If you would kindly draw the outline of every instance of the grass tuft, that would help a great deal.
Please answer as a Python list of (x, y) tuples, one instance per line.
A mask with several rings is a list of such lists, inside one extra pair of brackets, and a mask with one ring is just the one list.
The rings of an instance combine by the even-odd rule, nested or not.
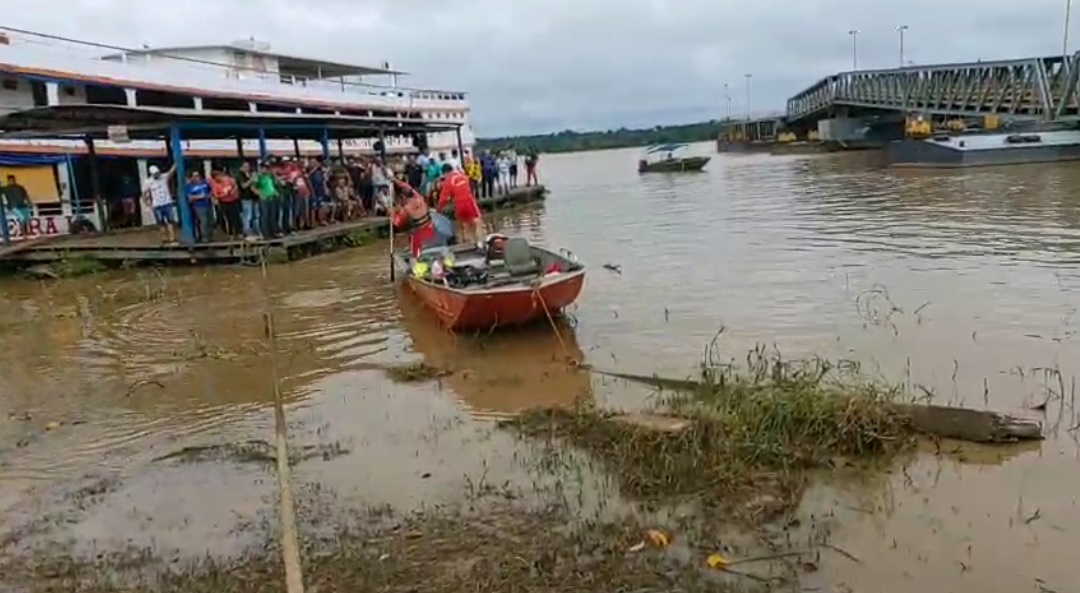
[(729, 508), (738, 516), (748, 501), (769, 500), (768, 509), (755, 513), (753, 519), (765, 519), (793, 509), (800, 499), (810, 471), (883, 459), (902, 451), (913, 443), (906, 422), (887, 405), (899, 392), (872, 384), (840, 380), (837, 367), (818, 360), (787, 362), (758, 348), (747, 357), (748, 364), (741, 369), (731, 365), (703, 365), (700, 382), (686, 382), (694, 387), (669, 395), (662, 400), (661, 413), (691, 420), (684, 428), (667, 430), (632, 422), (617, 413), (590, 408), (533, 411), (503, 423), (525, 435), (565, 440), (594, 454), (616, 477), (625, 495), (653, 500), (676, 496), (696, 496)]

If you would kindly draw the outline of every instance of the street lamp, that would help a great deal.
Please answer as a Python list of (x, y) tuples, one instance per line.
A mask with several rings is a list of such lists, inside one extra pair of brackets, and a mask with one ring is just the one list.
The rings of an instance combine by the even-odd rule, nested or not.
[(904, 38), (905, 32), (909, 29), (908, 25), (899, 25), (897, 29), (899, 36), (899, 51), (900, 63), (901, 69), (905, 64), (905, 55)]
[(747, 120), (751, 120), (751, 82), (752, 74), (748, 73), (744, 75), (746, 82), (746, 92), (747, 114)]
[(1064, 23), (1063, 46), (1063, 59), (1065, 59), (1067, 64), (1068, 52), (1068, 40), (1070, 25), (1072, 0), (1066, 0)]
[(852, 37), (852, 44), (853, 70), (857, 70), (857, 42), (860, 31), (856, 29), (848, 30), (848, 34)]
[(724, 83), (724, 93), (726, 101), (727, 109), (727, 119), (731, 121), (732, 115), (732, 101), (731, 97), (728, 83)]

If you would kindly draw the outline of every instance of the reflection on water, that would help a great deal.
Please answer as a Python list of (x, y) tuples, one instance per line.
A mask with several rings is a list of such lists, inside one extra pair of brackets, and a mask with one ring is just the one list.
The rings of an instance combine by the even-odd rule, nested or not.
[(584, 360), (584, 354), (578, 344), (575, 331), (570, 323), (559, 321), (555, 326), (545, 323), (510, 332), (472, 335), (455, 335), (444, 330), (437, 325), (434, 317), (408, 289), (402, 287), (400, 299), (402, 315), (401, 322), (411, 339), (410, 350), (423, 356), (424, 361), (437, 368), (452, 370), (451, 374), (443, 380), (462, 403), (475, 417), (503, 418), (531, 407), (569, 406), (590, 396), (591, 384), (589, 374), (568, 364), (568, 360)]
[[(1080, 360), (1075, 331), (1080, 275), (1080, 169), (1068, 164), (965, 171), (891, 171), (877, 168), (862, 155), (795, 157), (720, 154), (701, 175), (638, 175), (636, 150), (545, 156), (541, 172), (552, 193), (546, 206), (495, 219), (501, 230), (572, 250), (590, 266), (588, 288), (558, 337), (549, 325), (509, 336), (451, 336), (433, 327), (428, 314), (388, 285), (384, 245), (271, 268), (269, 283), (294, 439), (301, 443), (339, 442), (351, 454), (297, 466), (298, 479), (322, 483), (364, 502), (415, 505), (457, 492), (470, 471), (510, 471), (510, 441), (477, 439), (477, 423), (534, 405), (569, 404), (582, 397), (633, 405), (625, 387), (590, 379), (560, 363), (567, 354), (625, 372), (683, 374), (698, 362), (703, 345), (723, 326), (722, 350), (736, 360), (757, 343), (771, 344), (792, 357), (812, 354), (858, 361), (865, 372), (934, 393), (938, 401), (1015, 410), (1045, 399), (1049, 388), (1070, 393), (1074, 361)], [(6, 280), (0, 298), (0, 419), (0, 467), (0, 512), (20, 518), (70, 475), (126, 476), (122, 498), (107, 504), (88, 533), (115, 536), (132, 504), (170, 509), (158, 522), (186, 526), (192, 542), (228, 539), (199, 520), (198, 504), (233, 503), (251, 521), (269, 491), (260, 469), (215, 470), (213, 488), (192, 468), (162, 467), (151, 460), (184, 446), (270, 437), (270, 358), (262, 331), (263, 292), (257, 269), (130, 271), (54, 284)], [(1078, 581), (1080, 572), (1062, 559), (1068, 534), (1080, 531), (1080, 519), (1066, 493), (1080, 488), (1069, 421), (1037, 452), (1020, 453), (1000, 465), (969, 465), (928, 455), (891, 478), (890, 501), (871, 512), (845, 510), (839, 538), (869, 560), (829, 578), (879, 585), (884, 582), (958, 590), (967, 582), (1029, 584), (1033, 573)], [(374, 367), (418, 357), (456, 372), (437, 384), (391, 385)], [(1019, 507), (1042, 509), (1039, 521), (1015, 520)], [(1048, 414), (1070, 416), (1073, 404), (1058, 397)], [(807, 502), (811, 511), (833, 504), (830, 494)], [(1055, 367), (1065, 374), (1061, 383), (1034, 369)], [(1043, 554), (1027, 564), (1033, 545)], [(1026, 568), (1006, 568), (1005, 556)]]

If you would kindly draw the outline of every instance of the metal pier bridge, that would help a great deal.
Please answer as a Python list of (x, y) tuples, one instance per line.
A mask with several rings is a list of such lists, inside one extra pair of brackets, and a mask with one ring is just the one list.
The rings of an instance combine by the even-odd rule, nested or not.
[(1078, 98), (1078, 72), (1080, 68), (1080, 52), (1067, 58), (1061, 56), (967, 63), (915, 66), (892, 69), (851, 71), (828, 76), (787, 101), (786, 122), (826, 118), (841, 108), (911, 112), (950, 116), (979, 116), (998, 115), (1011, 118), (1033, 119), (1046, 122), (1080, 120), (1080, 102)]

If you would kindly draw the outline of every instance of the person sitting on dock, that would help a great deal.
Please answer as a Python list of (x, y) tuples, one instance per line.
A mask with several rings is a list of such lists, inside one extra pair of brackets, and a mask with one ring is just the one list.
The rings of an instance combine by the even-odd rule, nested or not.
[(335, 221), (342, 222), (351, 220), (355, 217), (358, 204), (351, 185), (347, 176), (336, 177), (336, 184), (333, 190), (333, 198), (332, 215)]
[(478, 203), (470, 188), (469, 181), (463, 172), (454, 170), (452, 165), (448, 163), (443, 166), (443, 179), (441, 184), (437, 211), (444, 212), (451, 208), (457, 225), (457, 236), (463, 242), (480, 245), (484, 235), (484, 226)]
[(148, 168), (149, 176), (145, 184), (146, 189), (143, 195), (144, 203), (151, 207), (155, 220), (161, 231), (165, 242), (173, 246), (176, 242), (175, 235), (176, 214), (174, 200), (169, 186), (169, 182), (176, 169), (175, 164), (163, 173), (158, 166), (152, 165)]
[(308, 161), (307, 175), (312, 191), (310, 219), (311, 226), (326, 226), (328, 219), (330, 202), (328, 194), (328, 182), (327, 171), (322, 161), (313, 158)]

